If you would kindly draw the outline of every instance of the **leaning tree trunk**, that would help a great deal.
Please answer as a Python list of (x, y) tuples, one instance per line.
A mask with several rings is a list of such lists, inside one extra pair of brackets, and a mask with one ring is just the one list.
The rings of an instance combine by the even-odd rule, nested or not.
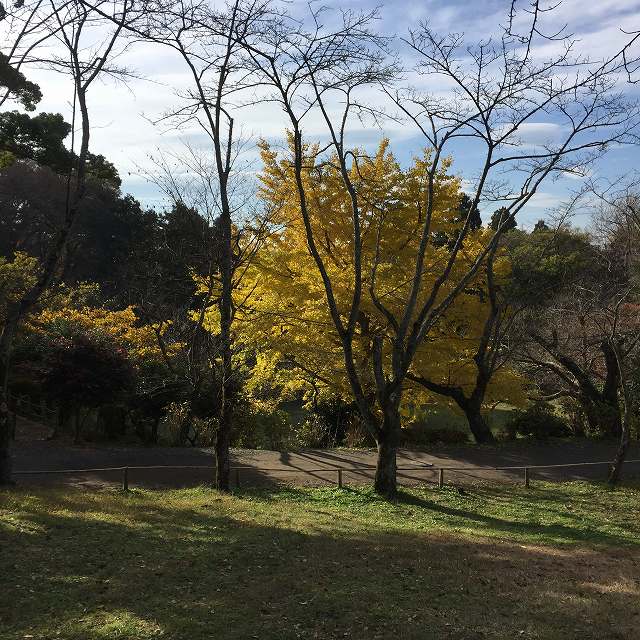
[(623, 409), (623, 415), (621, 425), (619, 447), (613, 463), (608, 481), (611, 486), (615, 486), (618, 482), (622, 473), (622, 469), (630, 444), (630, 425), (632, 409), (632, 401), (629, 387), (625, 379), (623, 365), (623, 359), (614, 343), (611, 347), (615, 357), (619, 372), (619, 381), (622, 393)]
[(630, 431), (627, 416), (623, 421), (619, 447), (612, 465), (608, 481), (611, 486), (615, 486), (619, 482), (622, 472), (622, 468), (627, 455), (630, 444)]
[(494, 436), (486, 420), (482, 414), (479, 406), (471, 402), (466, 402), (462, 408), (465, 414), (468, 424), (476, 443), (481, 444), (493, 443), (495, 440)]

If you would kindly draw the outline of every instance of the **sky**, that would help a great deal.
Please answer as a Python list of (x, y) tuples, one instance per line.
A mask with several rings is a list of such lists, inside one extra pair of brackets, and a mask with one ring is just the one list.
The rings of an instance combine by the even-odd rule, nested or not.
[[(188, 76), (181, 61), (170, 50), (157, 46), (142, 45), (132, 47), (119, 62), (134, 70), (139, 79), (131, 80), (125, 85), (107, 81), (94, 85), (88, 95), (92, 126), (90, 150), (104, 155), (116, 165), (123, 179), (122, 191), (131, 193), (146, 205), (162, 207), (166, 202), (157, 188), (142, 175), (151, 165), (150, 156), (179, 150), (185, 142), (206, 151), (206, 140), (197, 129), (170, 130), (166, 125), (154, 124), (163, 114), (182, 104), (178, 92), (188, 86)], [(428, 20), (431, 27), (440, 32), (462, 32), (470, 42), (496, 32), (508, 13), (510, 0), (461, 1), (457, 0), (383, 0), (380, 11), (379, 30), (387, 35), (403, 37), (422, 20)], [(640, 3), (632, 0), (601, 0), (597, 2), (580, 0), (566, 0), (554, 13), (554, 26), (568, 25), (568, 29), (580, 40), (580, 49), (595, 57), (611, 51), (622, 41), (621, 26), (628, 31), (640, 30)], [(424, 141), (410, 125), (387, 122), (382, 129), (373, 126), (354, 125), (349, 138), (350, 143), (373, 151), (383, 135), (389, 137), (392, 149), (401, 162), (406, 163), (424, 147)], [(28, 69), (28, 76), (40, 85), (44, 96), (37, 111), (60, 112), (70, 119), (72, 88), (68, 78), (50, 71)], [(241, 125), (246, 136), (254, 141), (262, 137), (272, 141), (281, 140), (285, 124), (283, 114), (272, 105), (262, 105), (242, 112)], [(549, 216), (577, 185), (574, 179), (546, 183), (523, 212), (519, 222), (521, 226), (530, 226), (538, 219)], [(636, 147), (616, 147), (592, 169), (592, 176), (614, 177), (629, 172), (639, 164), (640, 150)], [(455, 150), (453, 172), (460, 175), (464, 184), (470, 183), (477, 153), (472, 145), (460, 144)], [(554, 122), (538, 122), (527, 128), (524, 142), (531, 145), (554, 136)], [(366, 9), (380, 4), (375, 0), (342, 0), (338, 6)], [(306, 135), (321, 137), (325, 135), (319, 121), (306, 124)], [(247, 146), (247, 156), (255, 169), (259, 169), (255, 144)], [(293, 0), (292, 11), (303, 11), (307, 3)], [(585, 224), (584, 220), (578, 217), (575, 224)], [(325, 3), (332, 7), (333, 0)]]

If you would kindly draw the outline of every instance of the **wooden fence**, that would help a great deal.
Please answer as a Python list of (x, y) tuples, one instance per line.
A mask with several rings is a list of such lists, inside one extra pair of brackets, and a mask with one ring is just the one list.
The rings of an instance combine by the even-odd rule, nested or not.
[[(531, 472), (536, 470), (593, 466), (604, 466), (611, 467), (612, 461), (598, 461), (560, 464), (483, 467), (478, 466), (438, 467), (427, 463), (423, 465), (408, 467), (398, 467), (397, 472), (410, 471), (429, 471), (437, 473), (439, 488), (443, 488), (445, 484), (445, 473), (471, 472), (519, 471), (522, 475), (522, 479), (525, 487), (530, 487), (531, 481)], [(122, 490), (129, 490), (130, 472), (136, 471), (155, 470), (197, 469), (211, 471), (212, 475), (215, 471), (215, 466), (209, 465), (150, 465), (148, 466), (129, 466), (94, 468), (53, 470), (36, 470), (14, 471), (12, 475), (58, 475), (65, 474), (69, 475), (99, 472), (120, 472), (122, 480)], [(355, 475), (369, 473), (376, 468), (372, 465), (361, 465), (356, 468), (352, 467), (329, 467), (310, 469), (262, 468), (244, 465), (231, 467), (236, 487), (242, 487), (241, 476), (242, 471), (248, 472), (281, 474), (294, 473), (314, 474), (323, 473), (335, 473), (335, 484), (341, 488), (345, 486), (344, 475), (349, 474)], [(635, 460), (626, 460), (624, 464), (635, 464), (640, 463), (640, 459)]]

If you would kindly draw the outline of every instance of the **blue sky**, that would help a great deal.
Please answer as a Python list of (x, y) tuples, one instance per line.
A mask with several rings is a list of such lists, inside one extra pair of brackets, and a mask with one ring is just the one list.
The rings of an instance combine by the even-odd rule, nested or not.
[[(138, 174), (140, 167), (149, 166), (149, 155), (161, 150), (178, 150), (184, 140), (197, 147), (205, 144), (202, 135), (195, 130), (164, 132), (150, 122), (180, 103), (175, 90), (185, 86), (188, 80), (181, 63), (167, 50), (145, 46), (130, 50), (125, 60), (127, 65), (149, 80), (134, 80), (127, 87), (106, 83), (93, 87), (90, 96), (92, 120), (92, 152), (104, 154), (117, 165), (123, 178), (123, 190), (131, 193), (149, 205), (161, 206), (163, 201), (157, 189)], [(427, 20), (439, 32), (462, 31), (470, 42), (496, 31), (508, 11), (510, 0), (493, 0), (472, 2), (432, 0), (423, 1), (389, 0), (381, 9), (380, 30), (389, 35), (403, 36), (421, 20)], [(621, 40), (620, 26), (629, 31), (640, 29), (640, 3), (629, 0), (602, 0), (598, 2), (579, 0), (565, 0), (554, 14), (554, 25), (568, 24), (570, 30), (580, 38), (582, 49), (597, 57), (613, 50)], [(406, 162), (424, 146), (424, 142), (408, 125), (388, 124), (383, 132), (373, 127), (356, 128), (351, 139), (352, 143), (372, 149), (383, 135), (390, 137), (393, 151), (402, 162)], [(63, 112), (69, 118), (72, 87), (64, 79), (50, 72), (35, 70), (29, 74), (42, 86), (44, 96), (39, 110)], [(280, 113), (273, 107), (262, 106), (243, 113), (242, 129), (252, 138), (266, 137), (274, 141), (281, 136), (285, 123)], [(545, 215), (565, 198), (569, 190), (577, 187), (576, 180), (562, 180), (555, 183), (547, 183), (522, 215), (520, 223), (526, 227)], [(614, 176), (629, 172), (640, 164), (640, 150), (634, 148), (615, 148), (594, 169), (594, 176)], [(456, 149), (454, 171), (469, 180), (474, 170), (475, 150), (462, 144)], [(340, 2), (339, 7), (369, 8), (374, 4), (368, 0), (355, 1)], [(544, 122), (528, 131), (533, 138), (545, 135)], [(307, 3), (294, 0), (292, 10), (303, 10)], [(313, 124), (306, 129), (311, 136), (315, 133)], [(318, 122), (317, 136), (323, 135)], [(255, 158), (255, 149), (249, 151)]]

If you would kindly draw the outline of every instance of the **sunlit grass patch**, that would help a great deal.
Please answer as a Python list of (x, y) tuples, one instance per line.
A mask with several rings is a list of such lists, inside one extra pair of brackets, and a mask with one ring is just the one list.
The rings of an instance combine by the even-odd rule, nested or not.
[(532, 489), (504, 486), (466, 491), (419, 489), (403, 492), (395, 502), (385, 501), (367, 489), (303, 488), (245, 491), (226, 496), (206, 488), (156, 492), (13, 491), (0, 494), (0, 571), (10, 596), (0, 599), (0, 638), (137, 639), (282, 638), (451, 638), (516, 638), (632, 638), (640, 623), (637, 604), (640, 593), (640, 489), (631, 486), (611, 492), (603, 485), (583, 483), (559, 484), (536, 483)]

